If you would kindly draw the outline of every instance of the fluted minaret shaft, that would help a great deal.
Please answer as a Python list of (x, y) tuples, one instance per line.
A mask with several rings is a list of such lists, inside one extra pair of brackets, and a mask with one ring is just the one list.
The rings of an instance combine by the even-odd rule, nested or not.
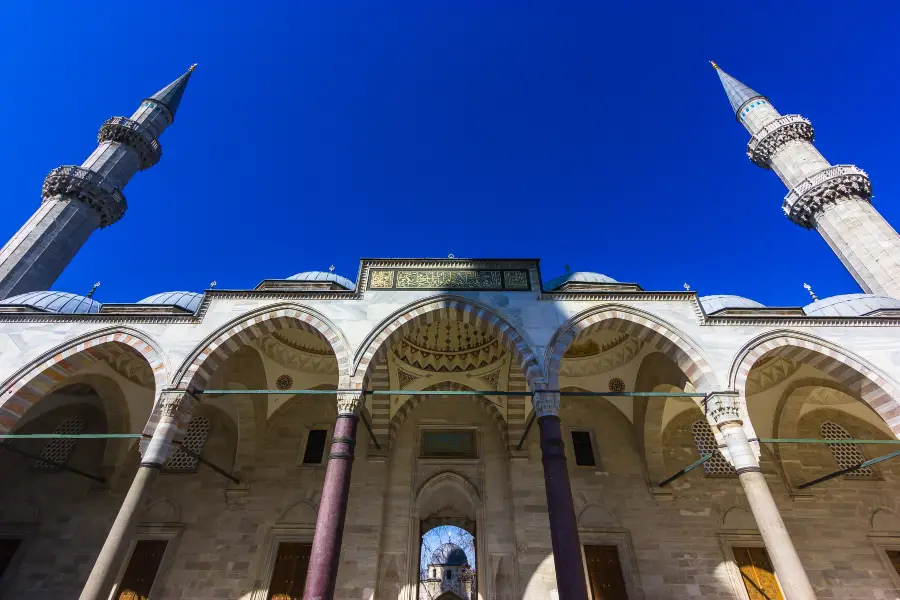
[(748, 158), (760, 167), (773, 170), (789, 190), (783, 202), (783, 210), (792, 221), (803, 227), (818, 231), (865, 292), (900, 298), (900, 236), (872, 205), (871, 183), (866, 173), (853, 165), (831, 165), (813, 145), (814, 133), (811, 123), (799, 115), (781, 115), (766, 98), (724, 72), (713, 63), (737, 118), (752, 136), (747, 149)]
[(146, 100), (130, 118), (114, 117), (106, 121), (100, 129), (97, 149), (79, 166), (62, 166), (50, 172), (43, 184), (41, 206), (0, 251), (0, 299), (28, 292), (49, 289), (95, 229), (102, 228), (118, 221), (123, 215), (127, 206), (122, 190), (137, 171), (146, 169), (156, 164), (163, 154), (157, 138), (172, 122), (192, 71), (192, 66), (189, 71)]

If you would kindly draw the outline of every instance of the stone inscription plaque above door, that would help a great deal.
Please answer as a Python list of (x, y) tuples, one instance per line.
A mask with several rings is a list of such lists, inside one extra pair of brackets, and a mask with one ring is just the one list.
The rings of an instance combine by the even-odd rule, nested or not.
[(368, 289), (450, 290), (454, 289), (467, 290), (499, 290), (526, 291), (530, 289), (530, 279), (528, 270), (434, 269), (411, 270), (407, 269), (371, 269), (369, 277)]

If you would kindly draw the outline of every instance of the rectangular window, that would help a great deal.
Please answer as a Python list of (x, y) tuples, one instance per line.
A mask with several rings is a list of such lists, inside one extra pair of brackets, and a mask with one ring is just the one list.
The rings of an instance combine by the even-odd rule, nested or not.
[(327, 429), (313, 429), (309, 431), (307, 438), (306, 445), (303, 457), (303, 464), (321, 464), (323, 460), (327, 434)]
[(895, 571), (900, 575), (900, 551), (896, 550), (885, 550), (886, 553)]
[(5, 538), (0, 540), (0, 578), (4, 575), (10, 564), (16, 552), (21, 544), (22, 540), (17, 538)]
[(150, 593), (161, 564), (167, 544), (167, 540), (154, 540), (144, 539), (137, 542), (115, 596), (116, 600), (146, 600), (150, 597)]
[(475, 435), (475, 430), (433, 430), (422, 432), (421, 447), (421, 457), (426, 458), (471, 459), (477, 458)]
[(777, 582), (771, 562), (765, 549), (760, 547), (732, 547), (733, 553), (740, 572), (742, 581), (750, 600), (783, 600), (783, 596)]
[(311, 544), (298, 542), (283, 542), (279, 544), (276, 558), (267, 598), (269, 600), (302, 600), (311, 552)]
[(586, 431), (571, 431), (572, 442), (576, 465), (581, 466), (596, 466), (596, 462), (593, 450), (590, 432)]
[(619, 558), (618, 547), (613, 545), (586, 545), (584, 548), (591, 591), (593, 600), (629, 600)]

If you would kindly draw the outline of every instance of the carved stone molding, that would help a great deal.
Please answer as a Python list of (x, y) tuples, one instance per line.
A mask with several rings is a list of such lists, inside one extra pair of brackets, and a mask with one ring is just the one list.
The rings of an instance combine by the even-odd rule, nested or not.
[(814, 138), (814, 131), (810, 121), (798, 115), (786, 115), (775, 120), (768, 124), (756, 135), (749, 141), (747, 149), (747, 155), (754, 164), (763, 168), (771, 168), (769, 162), (780, 147), (791, 141), (801, 140), (811, 142)]
[(783, 211), (795, 223), (807, 229), (814, 227), (816, 215), (826, 206), (844, 198), (857, 197), (870, 201), (872, 194), (872, 187), (868, 176), (864, 171), (853, 165), (837, 165), (811, 175), (792, 189), (786, 196), (783, 203)]
[(127, 146), (135, 151), (139, 156), (141, 161), (140, 170), (144, 170), (153, 166), (159, 161), (162, 155), (161, 147), (156, 137), (152, 135), (146, 127), (136, 121), (123, 117), (114, 117), (109, 119), (102, 125), (98, 135), (98, 143), (109, 142), (117, 142)]
[(775, 386), (792, 376), (800, 368), (800, 363), (785, 357), (774, 356), (765, 357), (755, 364), (748, 374), (746, 386), (746, 396), (754, 395)]
[(558, 392), (550, 392), (543, 390), (535, 390), (533, 398), (533, 405), (534, 411), (538, 418), (546, 416), (558, 415), (560, 404), (560, 396)]
[(166, 390), (160, 393), (160, 398), (155, 410), (156, 413), (162, 417), (177, 418), (188, 416), (192, 413), (197, 401), (193, 395), (184, 390)]
[(569, 377), (575, 377), (592, 376), (604, 373), (620, 368), (636, 357), (643, 347), (643, 342), (635, 337), (627, 335), (623, 339), (617, 338), (612, 346), (605, 346), (598, 354), (580, 358), (563, 358), (560, 367), (560, 374)]
[(99, 213), (101, 218), (99, 227), (103, 228), (116, 222), (124, 215), (127, 205), (125, 198), (120, 189), (98, 173), (78, 166), (61, 166), (51, 171), (45, 179), (42, 189), (42, 196), (45, 201), (59, 195), (72, 197), (86, 204)]
[(705, 401), (705, 410), (708, 417), (718, 426), (728, 423), (742, 423), (738, 399), (738, 394), (735, 392), (728, 391), (724, 392), (711, 392)]
[(361, 391), (353, 391), (351, 392), (341, 392), (337, 393), (337, 410), (339, 415), (358, 415), (363, 403), (363, 395)]

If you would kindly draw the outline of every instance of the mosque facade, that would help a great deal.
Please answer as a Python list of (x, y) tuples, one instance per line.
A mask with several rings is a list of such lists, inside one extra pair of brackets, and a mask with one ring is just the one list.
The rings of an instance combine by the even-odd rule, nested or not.
[[(798, 115), (781, 116), (763, 96), (716, 68), (736, 118), (750, 133), (748, 157), (786, 182), (783, 212), (799, 226), (817, 230), (865, 290), (792, 307), (769, 307), (739, 296), (699, 296), (692, 290), (656, 291), (590, 271), (545, 278), (538, 259), (362, 259), (354, 281), (327, 270), (263, 280), (253, 289), (162, 292), (136, 303), (111, 303), (49, 289), (94, 229), (112, 225), (125, 214), (125, 183), (161, 158), (160, 136), (173, 121), (192, 71), (144, 101), (130, 118), (114, 117), (101, 127), (98, 149), (81, 166), (62, 166), (48, 175), (37, 212), (0, 251), (0, 597), (46, 599), (414, 600), (430, 590), (474, 600), (740, 599), (897, 598), (900, 593), (900, 446), (900, 237), (873, 207), (869, 177), (855, 165), (830, 165), (814, 147), (812, 124)], [(468, 590), (421, 578), (421, 536), (440, 526), (460, 527), (475, 538)], [(446, 571), (464, 567), (451, 547), (430, 568)]]

